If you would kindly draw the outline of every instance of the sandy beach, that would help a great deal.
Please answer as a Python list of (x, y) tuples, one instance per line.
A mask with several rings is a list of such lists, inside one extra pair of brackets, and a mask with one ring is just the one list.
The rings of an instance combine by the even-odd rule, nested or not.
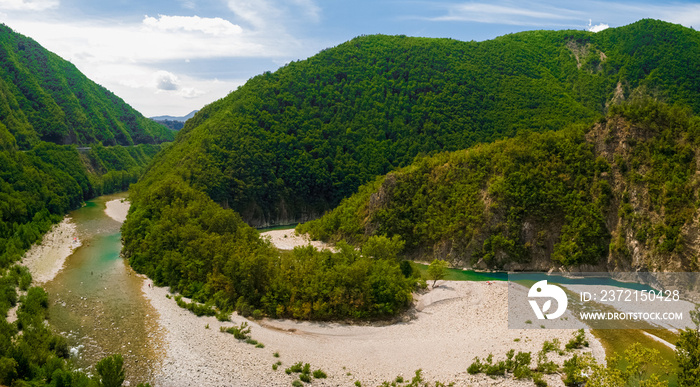
[(274, 246), (281, 250), (293, 250), (294, 247), (301, 246), (311, 245), (320, 250), (325, 249), (331, 249), (332, 247), (325, 243), (320, 241), (314, 241), (309, 238), (308, 235), (297, 235), (294, 229), (287, 229), (285, 230), (276, 230), (261, 232), (260, 234), (262, 238), (268, 238)]
[[(365, 386), (375, 386), (400, 376), (410, 381), (417, 369), (422, 369), (425, 380), (453, 382), (458, 386), (532, 386), (532, 381), (493, 379), (484, 375), (469, 375), (466, 370), (476, 356), (484, 358), (493, 352), (495, 361), (504, 359), (507, 350), (532, 351), (534, 360), (544, 341), (557, 338), (564, 344), (572, 338), (575, 331), (566, 329), (509, 329), (507, 321), (508, 283), (438, 281), (438, 288), (417, 296), (411, 309), (399, 323), (354, 325), (337, 323), (263, 319), (256, 322), (233, 314), (230, 322), (220, 322), (214, 317), (198, 317), (177, 305), (166, 288), (155, 287), (150, 279), (146, 279), (141, 290), (157, 312), (159, 329), (165, 343), (165, 355), (153, 381), (153, 386), (290, 386), (297, 374), (287, 375), (284, 369), (299, 361), (310, 364), (312, 370), (321, 369), (328, 375), (328, 379), (314, 379), (313, 386), (352, 386), (358, 380)], [(292, 229), (262, 232), (278, 248), (287, 250), (310, 243), (306, 236), (297, 236)], [(230, 327), (245, 322), (251, 326), (251, 337), (264, 344), (265, 348), (257, 348), (220, 331), (219, 327)], [(115, 220), (125, 219), (129, 202), (114, 200), (107, 203), (107, 214)], [(600, 360), (605, 359), (602, 347), (591, 334), (587, 334), (592, 346), (586, 350)], [(545, 377), (550, 386), (563, 386), (559, 375), (550, 375)], [(550, 353), (550, 358), (562, 364), (564, 359)], [(329, 247), (321, 242), (310, 242), (318, 248)], [(275, 372), (271, 365), (280, 360), (282, 364)], [(273, 356), (277, 351), (279, 358)]]
[(129, 210), (130, 204), (126, 199), (117, 199), (106, 202), (106, 206), (105, 213), (111, 218), (118, 222), (123, 223), (126, 219)]
[(35, 284), (41, 284), (52, 280), (62, 268), (67, 257), (71, 255), (74, 250), (82, 244), (77, 236), (76, 228), (69, 217), (65, 217), (63, 221), (58, 224), (53, 226), (51, 230), (45, 234), (41, 242), (34, 245), (25, 254), (20, 263), (27, 267), (30, 271)]
[[(198, 317), (177, 306), (173, 300), (166, 298), (167, 289), (144, 286), (144, 293), (158, 312), (166, 343), (166, 359), (154, 382), (160, 386), (183, 386), (200, 385), (223, 386), (288, 386), (295, 378), (284, 373), (283, 369), (299, 361), (311, 363), (312, 369), (323, 369), (328, 375), (328, 379), (314, 381), (314, 385), (330, 386), (351, 385), (358, 379), (363, 385), (374, 386), (394, 379), (399, 375), (409, 379), (419, 367), (427, 380), (454, 382), (458, 385), (502, 385), (507, 386), (532, 385), (532, 381), (494, 380), (484, 375), (470, 375), (465, 371), (476, 355), (483, 358), (493, 352), (495, 360), (503, 359), (509, 349), (534, 352), (540, 351), (543, 341), (558, 338), (563, 343), (568, 342), (575, 331), (542, 329), (514, 330), (507, 327), (507, 283), (443, 282), (439, 287), (419, 298), (422, 310), (413, 310), (414, 316), (407, 321), (387, 326), (369, 326), (277, 320), (250, 321), (234, 314), (231, 322), (220, 323), (213, 317)], [(235, 339), (232, 335), (219, 332), (219, 327), (238, 324), (248, 321), (253, 339), (265, 344), (265, 348), (258, 348)], [(558, 376), (554, 375), (546, 379), (551, 386), (563, 386)], [(271, 367), (279, 359), (283, 364), (274, 372)], [(550, 353), (550, 358), (560, 363), (565, 359)], [(280, 359), (273, 357), (273, 352), (279, 352)], [(588, 340), (593, 342), (594, 338), (588, 334)]]
[[(312, 370), (323, 369), (329, 378), (312, 381), (315, 386), (352, 386), (358, 380), (365, 386), (375, 386), (400, 376), (410, 380), (417, 369), (422, 369), (425, 380), (453, 382), (458, 386), (531, 386), (533, 381), (520, 381), (469, 374), (465, 371), (476, 355), (483, 359), (492, 352), (496, 361), (504, 359), (507, 350), (532, 351), (533, 362), (544, 341), (557, 338), (564, 344), (572, 338), (575, 331), (568, 329), (509, 329), (507, 321), (508, 283), (439, 281), (437, 288), (416, 297), (414, 306), (401, 322), (389, 325), (352, 325), (337, 323), (263, 319), (259, 321), (250, 321), (233, 313), (232, 322), (219, 322), (213, 317), (199, 317), (177, 306), (175, 301), (166, 297), (170, 293), (164, 288), (150, 287), (147, 280), (142, 290), (158, 313), (166, 344), (166, 358), (154, 381), (156, 386), (289, 386), (296, 376), (285, 374), (284, 369), (297, 362), (310, 363)], [(265, 348), (256, 348), (218, 330), (221, 326), (228, 327), (248, 321), (252, 338), (264, 344)], [(293, 248), (293, 241), (306, 242), (304, 238), (292, 239), (293, 230), (278, 230), (264, 233), (274, 235), (273, 242), (281, 240), (285, 249)], [(586, 336), (592, 345), (583, 351), (592, 353), (599, 360), (605, 359), (602, 347), (591, 334)], [(563, 386), (559, 375), (547, 375), (546, 379), (550, 386)], [(551, 353), (549, 358), (561, 364), (565, 358)], [(272, 371), (272, 365), (279, 360), (282, 364), (277, 371)], [(273, 357), (274, 352), (279, 352), (280, 358)]]

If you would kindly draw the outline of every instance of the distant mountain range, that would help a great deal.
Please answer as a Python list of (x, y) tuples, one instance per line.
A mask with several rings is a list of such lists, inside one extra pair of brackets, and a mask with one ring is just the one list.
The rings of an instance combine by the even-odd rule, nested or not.
[(199, 110), (193, 110), (193, 111), (186, 115), (181, 117), (165, 115), (161, 116), (150, 117), (151, 120), (158, 121), (177, 121), (184, 122), (193, 117), (198, 111)]

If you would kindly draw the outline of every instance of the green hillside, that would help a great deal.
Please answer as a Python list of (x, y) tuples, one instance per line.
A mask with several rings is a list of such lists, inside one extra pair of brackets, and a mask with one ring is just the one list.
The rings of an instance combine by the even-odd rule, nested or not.
[(699, 247), (694, 237), (700, 230), (697, 220), (699, 167), (697, 150), (700, 143), (700, 118), (682, 109), (670, 107), (647, 99), (614, 106), (609, 116), (590, 127), (574, 127), (560, 131), (524, 135), (511, 139), (420, 159), (365, 186), (335, 209), (320, 219), (298, 226), (298, 230), (326, 240), (348, 240), (360, 245), (374, 234), (399, 237), (406, 242), (405, 254), (425, 259), (437, 258), (450, 260), (457, 265), (472, 265), (483, 268), (547, 270), (553, 267), (589, 265), (588, 269), (630, 271), (642, 270), (699, 271), (700, 263), (695, 252)]
[(145, 118), (109, 91), (89, 80), (71, 64), (43, 48), (32, 39), (16, 33), (4, 25), (0, 26), (0, 172), (0, 270), (12, 263), (56, 221), (68, 211), (77, 207), (85, 200), (102, 194), (126, 190), (130, 184), (135, 182), (156, 153), (161, 149), (160, 143), (173, 138), (172, 131)]
[(58, 144), (89, 144), (101, 142), (105, 145), (131, 145), (145, 143), (153, 144), (171, 140), (175, 137), (170, 130), (144, 117), (111, 92), (88, 79), (70, 63), (45, 49), (32, 39), (14, 32), (8, 26), (0, 25), (0, 120), (15, 138), (19, 149), (29, 149), (40, 141), (46, 141)]
[[(69, 211), (78, 207), (87, 199), (107, 193), (124, 191), (139, 178), (155, 154), (163, 148), (162, 142), (174, 138), (169, 130), (144, 118), (112, 93), (87, 79), (74, 66), (42, 48), (35, 42), (0, 24), (0, 316), (0, 385), (99, 385), (84, 372), (74, 371), (68, 360), (70, 353), (66, 339), (55, 334), (45, 322), (49, 303), (47, 294), (41, 287), (31, 287), (31, 276), (26, 268), (15, 264), (22, 254)], [(17, 321), (12, 323), (6, 320), (9, 310), (16, 306)]]
[(323, 51), (309, 59), (288, 64), (274, 73), (266, 73), (252, 79), (225, 98), (209, 105), (188, 121), (172, 148), (154, 165), (144, 185), (176, 176), (224, 207), (236, 210), (250, 225), (259, 226), (304, 221), (318, 216), (357, 190), (359, 186), (395, 168), (408, 165), (416, 156), (456, 150), (522, 133), (556, 130), (576, 121), (590, 123), (604, 114), (610, 101), (621, 100), (640, 89), (671, 102), (683, 103), (700, 112), (700, 34), (692, 29), (654, 20), (644, 20), (628, 26), (595, 33), (583, 31), (535, 31), (514, 34), (483, 42), (464, 42), (448, 39), (411, 38), (399, 36), (364, 36)]
[[(396, 312), (406, 301), (401, 298), (372, 303), (383, 294), (403, 294), (407, 285), (396, 275), (397, 261), (390, 257), (386, 267), (360, 263), (349, 246), (341, 258), (278, 254), (249, 227), (306, 220), (317, 217), (365, 185), (334, 212), (309, 226), (315, 235), (361, 243), (364, 260), (374, 251), (396, 251), (440, 256), (490, 267), (503, 267), (515, 263), (532, 268), (568, 265), (597, 263), (611, 251), (622, 268), (645, 260), (644, 251), (632, 250), (627, 230), (636, 230), (651, 251), (673, 252), (682, 247), (681, 230), (696, 204), (688, 193), (691, 156), (686, 148), (696, 140), (684, 134), (696, 126), (689, 112), (700, 112), (699, 77), (700, 34), (690, 29), (650, 19), (596, 34), (582, 31), (537, 31), (515, 34), (480, 43), (450, 40), (381, 36), (360, 37), (312, 57), (256, 77), (228, 96), (202, 109), (179, 133), (174, 144), (157, 156), (142, 179), (131, 191), (132, 208), (123, 229), (124, 253), (136, 270), (195, 299), (217, 303), (220, 308), (257, 309), (268, 315), (312, 318), (380, 316)], [(601, 124), (609, 107), (633, 96), (647, 95), (688, 107), (681, 112), (651, 103), (612, 109), (613, 117), (665, 133), (647, 148), (636, 146), (635, 151), (662, 156), (647, 163), (640, 155), (621, 162), (617, 150), (599, 154), (586, 137), (595, 123)], [(375, 190), (398, 176), (410, 180), (391, 196), (365, 202)], [(632, 185), (645, 178), (645, 202), (603, 175), (619, 167), (621, 176), (616, 183)], [(449, 168), (452, 159), (468, 170)], [(397, 167), (408, 168), (374, 181)], [(474, 146), (469, 152), (444, 153)], [(358, 283), (365, 294), (352, 294)], [(652, 206), (646, 213), (633, 206)], [(377, 213), (362, 209), (378, 205)], [(558, 132), (575, 124), (580, 128)], [(333, 296), (332, 288), (345, 289)], [(516, 135), (516, 140), (497, 142)]]

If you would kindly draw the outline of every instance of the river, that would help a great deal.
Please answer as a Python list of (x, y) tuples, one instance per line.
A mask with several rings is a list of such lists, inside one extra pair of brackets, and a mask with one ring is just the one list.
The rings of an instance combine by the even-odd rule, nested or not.
[(104, 211), (107, 201), (125, 198), (127, 193), (101, 196), (87, 202), (84, 207), (70, 213), (76, 227), (78, 236), (83, 243), (66, 260), (63, 268), (54, 279), (43, 285), (50, 297), (49, 320), (52, 327), (67, 338), (71, 348), (72, 358), (78, 367), (85, 368), (95, 364), (101, 358), (116, 353), (121, 353), (125, 360), (126, 378), (131, 385), (152, 380), (154, 369), (158, 368), (162, 353), (162, 341), (157, 322), (157, 313), (143, 295), (142, 288), (145, 279), (135, 273), (120, 256), (121, 246), (120, 223), (107, 216)]

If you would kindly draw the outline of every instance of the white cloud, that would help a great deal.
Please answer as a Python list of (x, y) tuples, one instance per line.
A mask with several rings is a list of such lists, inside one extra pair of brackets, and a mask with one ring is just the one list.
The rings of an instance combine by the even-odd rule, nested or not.
[[(429, 19), (435, 21), (464, 21), (499, 24), (524, 25), (541, 25), (554, 21), (559, 23), (564, 22), (570, 23), (576, 20), (580, 20), (582, 14), (578, 12), (565, 9), (560, 9), (553, 7), (545, 7), (535, 6), (525, 3), (518, 7), (514, 7), (509, 4), (500, 5), (491, 3), (475, 3), (452, 4), (447, 6), (447, 14)], [(539, 9), (546, 9), (549, 11), (542, 11)]]
[(153, 77), (154, 82), (156, 89), (161, 90), (170, 91), (177, 90), (180, 88), (179, 84), (180, 82), (177, 76), (173, 73), (161, 70), (156, 72)]
[(243, 29), (241, 27), (221, 18), (204, 18), (197, 16), (173, 16), (159, 15), (157, 19), (146, 15), (142, 23), (144, 26), (164, 31), (178, 31), (178, 30), (190, 32), (197, 31), (213, 35), (233, 35), (242, 33)]
[(197, 89), (193, 87), (187, 87), (180, 90), (179, 90), (177, 94), (182, 97), (188, 99), (193, 99), (205, 94), (205, 92)]
[(688, 27), (693, 26), (696, 30), (700, 25), (700, 4), (688, 4), (682, 6), (672, 7), (669, 9), (660, 9), (659, 11), (663, 19), (671, 22), (681, 24)]
[(111, 63), (150, 63), (173, 60), (248, 57), (272, 58), (290, 56), (300, 44), (289, 36), (280, 36), (277, 40), (246, 31), (235, 34), (207, 34), (200, 30), (188, 31), (183, 28), (172, 30), (168, 29), (170, 25), (166, 22), (163, 29), (141, 24), (59, 22), (55, 21), (47, 22), (28, 20), (6, 20), (5, 23), (18, 32), (31, 37), (48, 49), (73, 62), (91, 77), (102, 74), (101, 67)]
[(319, 22), (321, 14), (321, 8), (316, 5), (312, 0), (292, 0), (294, 4), (300, 7), (303, 13), (311, 20), (315, 22)]
[(589, 26), (588, 30), (595, 33), (602, 31), (606, 29), (610, 28), (609, 24), (601, 23), (593, 26)]
[[(428, 17), (421, 15), (414, 17), (418, 19), (436, 21), (453, 21), (516, 25), (521, 26), (571, 28), (586, 28), (595, 27), (597, 32), (607, 25), (622, 26), (643, 18), (654, 18), (687, 26), (700, 26), (700, 4), (689, 4), (677, 3), (665, 4), (639, 3), (615, 1), (593, 1), (564, 4), (553, 0), (523, 0), (516, 2), (505, 0), (495, 0), (491, 2), (468, 1), (461, 3), (451, 4), (439, 3), (436, 7), (443, 10), (442, 14), (434, 17)], [(591, 16), (604, 17), (608, 23), (602, 23), (596, 26), (586, 23)]]
[[(215, 81), (201, 78), (206, 73), (193, 69), (191, 74), (183, 65), (175, 72), (173, 63), (194, 62), (205, 63), (209, 60), (232, 60), (239, 58), (255, 58), (259, 60), (285, 60), (311, 55), (319, 49), (316, 45), (304, 44), (286, 30), (286, 22), (297, 17), (301, 6), (291, 5), (297, 12), (293, 15), (286, 15), (268, 2), (270, 14), (254, 10), (252, 1), (248, 6), (248, 17), (266, 25), (259, 29), (247, 24), (239, 25), (243, 20), (212, 17), (159, 15), (155, 16), (138, 16), (130, 20), (76, 20), (72, 18), (42, 18), (16, 11), (6, 11), (0, 8), (0, 20), (17, 32), (31, 37), (47, 49), (70, 61), (89, 78), (111, 90), (146, 115), (172, 114), (181, 115), (221, 98), (243, 83), (245, 79)], [(308, 20), (315, 13), (311, 0), (291, 0), (306, 3), (305, 9), (311, 13), (302, 15), (301, 20)], [(0, 0), (0, 4), (7, 5), (9, 0)]]
[(277, 9), (273, 7), (267, 0), (230, 0), (228, 3), (228, 7), (239, 17), (256, 28), (265, 28), (268, 24), (268, 20), (276, 18), (279, 16)]
[(0, 9), (6, 10), (21, 11), (40, 11), (57, 8), (60, 4), (58, 0), (0, 0)]
[(183, 0), (185, 1), (181, 1), (183, 7), (187, 9), (195, 9), (196, 7), (196, 3), (193, 1), (187, 0)]
[(227, 4), (230, 10), (234, 12), (237, 16), (257, 30), (267, 29), (273, 29), (277, 31), (285, 29), (287, 23), (302, 19), (306, 19), (315, 23), (320, 21), (321, 9), (315, 4), (313, 0), (294, 0), (284, 3), (280, 1), (270, 0), (229, 0)]

